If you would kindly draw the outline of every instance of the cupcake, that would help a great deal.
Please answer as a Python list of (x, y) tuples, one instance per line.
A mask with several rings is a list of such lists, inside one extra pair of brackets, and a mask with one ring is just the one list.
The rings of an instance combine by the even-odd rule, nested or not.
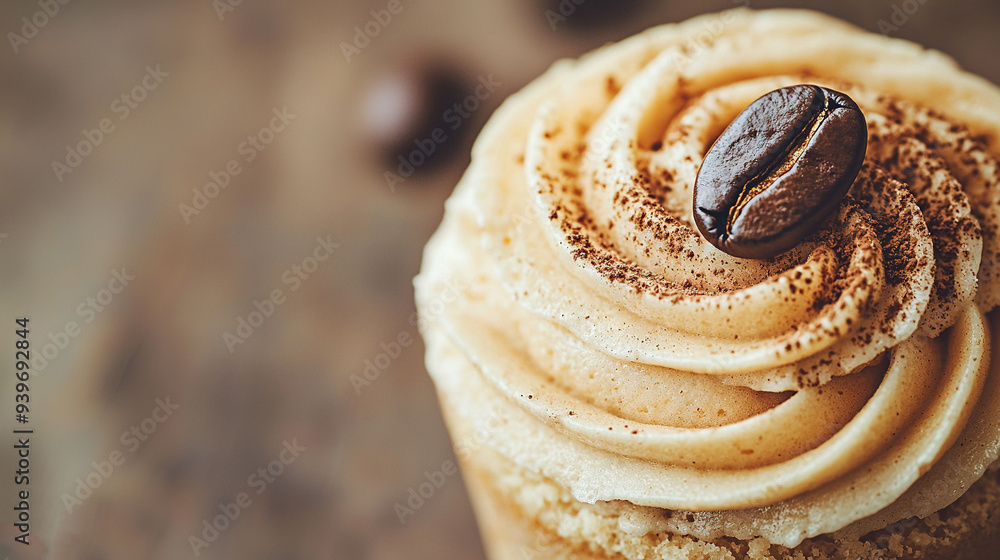
[[(815, 12), (734, 10), (658, 27), (574, 61), (563, 61), (503, 104), (477, 139), (471, 165), (448, 202), (444, 221), (426, 248), (416, 295), (427, 360), (491, 559), (996, 559), (1000, 541), (1000, 359), (991, 353), (1000, 283), (1000, 89), (959, 69), (949, 58), (904, 41), (882, 38)], [(853, 111), (850, 124), (838, 124), (842, 111)]]

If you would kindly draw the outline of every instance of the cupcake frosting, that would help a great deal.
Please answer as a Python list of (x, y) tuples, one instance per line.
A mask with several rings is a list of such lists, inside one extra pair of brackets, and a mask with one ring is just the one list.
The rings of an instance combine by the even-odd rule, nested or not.
[[(952, 502), (996, 460), (1000, 435), (1000, 372), (992, 373), (987, 313), (1000, 301), (1000, 91), (937, 53), (864, 32), (813, 12), (735, 10), (654, 29), (576, 61), (560, 63), (498, 109), (475, 146), (472, 165), (449, 202), (444, 223), (429, 245), (415, 286), (430, 370), (440, 390), (462, 395), (456, 414), (475, 424), (489, 423), (489, 444), (518, 464), (551, 477), (584, 502), (620, 500), (630, 507), (629, 530), (668, 530), (704, 538), (760, 536), (789, 547), (810, 536), (837, 531), (862, 534), (906, 517), (926, 515)], [(692, 220), (692, 188), (701, 163), (715, 138), (751, 101), (776, 88), (806, 83), (841, 91), (859, 103), (869, 127), (866, 161), (848, 195), (820, 230), (783, 255), (767, 260), (739, 259), (721, 252), (700, 236)]]

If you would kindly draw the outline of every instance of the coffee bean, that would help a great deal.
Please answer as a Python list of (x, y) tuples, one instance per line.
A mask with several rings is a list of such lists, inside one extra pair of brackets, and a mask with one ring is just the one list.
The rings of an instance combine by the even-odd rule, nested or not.
[(747, 258), (768, 258), (785, 252), (817, 229), (836, 208), (853, 183), (863, 163), (867, 146), (867, 128), (864, 116), (855, 102), (843, 93), (813, 85), (797, 85), (772, 91), (755, 101), (736, 118), (717, 139), (707, 154), (698, 173), (694, 190), (694, 218), (699, 229), (708, 241), (730, 255)]
[(359, 109), (361, 124), (369, 145), (379, 153), (386, 167), (395, 171), (400, 159), (406, 159), (410, 153), (429, 143), (430, 149), (423, 149), (419, 165), (412, 165), (415, 172), (430, 171), (449, 162), (464, 148), (465, 140), (473, 131), (473, 126), (454, 127), (454, 120), (445, 120), (454, 112), (453, 107), (475, 90), (476, 85), (457, 69), (440, 61), (433, 60), (387, 69), (364, 91)]

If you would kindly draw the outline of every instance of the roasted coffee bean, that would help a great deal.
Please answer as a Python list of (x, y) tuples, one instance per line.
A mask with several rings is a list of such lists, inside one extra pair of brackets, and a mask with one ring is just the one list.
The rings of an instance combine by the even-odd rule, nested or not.
[(772, 91), (755, 101), (735, 119), (717, 139), (707, 154), (698, 173), (694, 190), (694, 218), (699, 229), (708, 241), (730, 255), (748, 258), (768, 258), (787, 251), (817, 229), (836, 208), (853, 183), (863, 163), (867, 146), (867, 128), (864, 116), (857, 104), (845, 94), (813, 85), (798, 85)]

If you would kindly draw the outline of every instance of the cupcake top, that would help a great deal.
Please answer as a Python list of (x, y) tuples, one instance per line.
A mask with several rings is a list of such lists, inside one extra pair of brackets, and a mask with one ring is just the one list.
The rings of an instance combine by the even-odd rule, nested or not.
[[(460, 376), (480, 376), (492, 390), (465, 403), (470, 416), (498, 410), (505, 421), (490, 444), (516, 462), (561, 482), (581, 501), (622, 500), (652, 508), (640, 525), (706, 538), (761, 536), (791, 547), (808, 537), (840, 530), (864, 533), (903, 518), (931, 513), (953, 501), (996, 459), (1000, 442), (1000, 374), (990, 374), (990, 347), (984, 315), (1000, 302), (1000, 89), (964, 72), (940, 53), (865, 32), (813, 12), (733, 10), (651, 30), (574, 62), (561, 62), (498, 109), (476, 144), (471, 167), (450, 200), (444, 225), (429, 245), (416, 287), (430, 370), (440, 388)], [(746, 260), (721, 251), (698, 232), (693, 201), (694, 184), (713, 142), (755, 100), (772, 91), (804, 83), (844, 94), (858, 104), (868, 128), (867, 151), (846, 197), (829, 200), (828, 218), (775, 257)]]

